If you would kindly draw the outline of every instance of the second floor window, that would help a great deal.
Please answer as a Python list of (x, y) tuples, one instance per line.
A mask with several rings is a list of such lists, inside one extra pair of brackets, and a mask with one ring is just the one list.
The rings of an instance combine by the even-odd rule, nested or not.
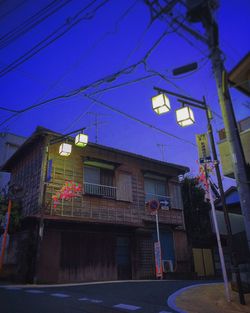
[(144, 177), (144, 182), (145, 196), (145, 200), (148, 201), (153, 199), (162, 200), (167, 197), (166, 179), (159, 177), (159, 179), (156, 178)]
[(86, 165), (84, 167), (84, 192), (85, 194), (89, 194), (110, 198), (116, 198), (116, 189), (114, 186), (114, 170)]

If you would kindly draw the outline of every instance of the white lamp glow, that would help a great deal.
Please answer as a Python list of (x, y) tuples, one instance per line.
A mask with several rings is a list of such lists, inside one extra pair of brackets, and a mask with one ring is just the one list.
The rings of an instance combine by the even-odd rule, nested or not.
[(152, 107), (155, 112), (160, 115), (161, 114), (167, 113), (171, 108), (169, 98), (164, 94), (159, 94), (159, 95), (152, 97)]
[(67, 143), (62, 143), (59, 148), (59, 154), (62, 156), (69, 156), (71, 153), (72, 149), (72, 145)]
[(88, 141), (88, 135), (82, 133), (78, 134), (75, 138), (75, 145), (79, 147), (85, 147), (87, 145)]
[(180, 109), (176, 110), (176, 114), (177, 122), (179, 125), (183, 127), (191, 125), (195, 122), (194, 115), (192, 109), (190, 107), (186, 107), (186, 106)]

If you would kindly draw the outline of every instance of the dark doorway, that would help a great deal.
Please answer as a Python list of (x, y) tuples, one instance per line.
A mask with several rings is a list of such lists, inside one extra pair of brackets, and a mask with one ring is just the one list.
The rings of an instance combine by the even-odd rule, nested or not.
[(118, 236), (116, 242), (116, 254), (117, 274), (118, 280), (132, 279), (131, 263), (130, 246), (130, 238), (128, 237), (124, 237)]

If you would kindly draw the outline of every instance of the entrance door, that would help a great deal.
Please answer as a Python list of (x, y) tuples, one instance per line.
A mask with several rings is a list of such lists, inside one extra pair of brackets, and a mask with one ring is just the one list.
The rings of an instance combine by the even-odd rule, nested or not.
[(123, 236), (125, 237), (118, 236), (116, 242), (116, 256), (117, 272), (117, 276), (119, 280), (131, 279), (132, 277), (131, 264), (130, 245), (130, 239), (131, 238)]

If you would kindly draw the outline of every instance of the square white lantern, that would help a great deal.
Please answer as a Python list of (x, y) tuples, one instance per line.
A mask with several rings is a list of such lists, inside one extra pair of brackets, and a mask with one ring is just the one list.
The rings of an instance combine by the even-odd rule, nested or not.
[(59, 154), (62, 156), (69, 156), (71, 153), (72, 149), (72, 145), (67, 143), (62, 143), (59, 148)]
[(152, 107), (155, 112), (160, 115), (161, 114), (167, 113), (171, 108), (169, 98), (164, 94), (159, 94), (159, 95), (152, 97)]
[(195, 121), (193, 112), (191, 108), (185, 106), (180, 109), (176, 110), (176, 114), (177, 122), (179, 125), (183, 127), (188, 126), (194, 124)]
[(88, 141), (88, 135), (82, 133), (78, 134), (75, 138), (75, 145), (79, 147), (85, 147), (87, 145)]

